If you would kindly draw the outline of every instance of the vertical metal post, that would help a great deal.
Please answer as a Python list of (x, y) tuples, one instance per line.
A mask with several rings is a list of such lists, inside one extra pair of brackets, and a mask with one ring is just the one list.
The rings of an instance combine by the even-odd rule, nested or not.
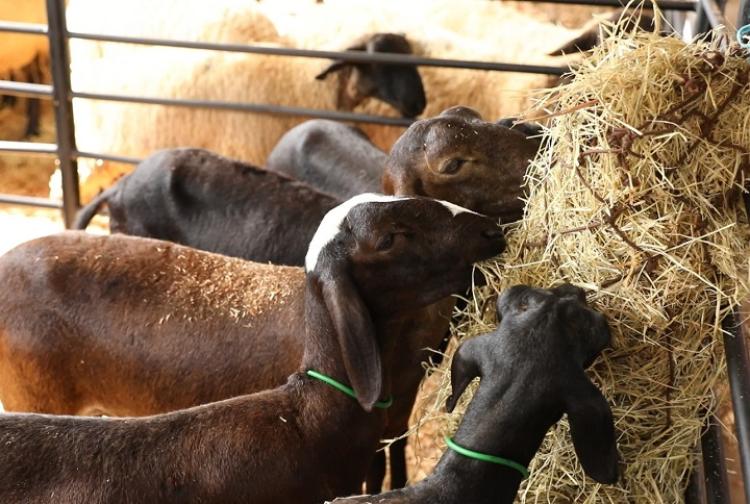
[(696, 462), (696, 464), (691, 473), (689, 483), (685, 495), (685, 504), (707, 504), (706, 501), (705, 474), (702, 462), (699, 458)]
[(714, 417), (710, 417), (708, 424), (701, 438), (701, 443), (703, 454), (703, 463), (705, 476), (706, 500), (707, 504), (729, 504), (730, 502), (728, 479), (721, 435), (721, 429), (718, 423)]
[(710, 30), (711, 28), (708, 18), (705, 11), (705, 8), (701, 2), (698, 2), (696, 9), (696, 18), (694, 22), (694, 36), (697, 35), (703, 34)]
[(70, 79), (70, 61), (64, 0), (46, 0), (48, 23), (48, 30), (52, 76), (53, 80), (53, 101), (54, 105), (59, 167), (62, 176), (63, 202), (63, 215), (66, 228), (70, 228), (80, 205), (77, 164), (72, 155), (76, 149)]
[(740, 0), (740, 5), (739, 5), (737, 25), (738, 28), (750, 22), (750, 3), (746, 0)]
[(734, 412), (736, 433), (744, 483), (745, 500), (750, 504), (750, 360), (748, 353), (741, 323), (736, 311), (724, 321), (724, 343), (728, 375)]

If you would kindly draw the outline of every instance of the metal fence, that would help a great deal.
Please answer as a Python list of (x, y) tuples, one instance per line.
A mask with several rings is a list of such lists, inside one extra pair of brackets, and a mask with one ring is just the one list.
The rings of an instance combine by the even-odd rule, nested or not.
[[(326, 51), (268, 47), (252, 45), (204, 43), (68, 31), (65, 15), (64, 0), (46, 0), (48, 25), (6, 22), (0, 21), (0, 32), (15, 32), (49, 37), (53, 85), (22, 83), (0, 80), (0, 93), (31, 98), (53, 100), (56, 129), (56, 144), (0, 141), (0, 151), (56, 156), (62, 176), (63, 201), (6, 194), (0, 194), (0, 203), (5, 203), (62, 209), (66, 228), (72, 224), (80, 203), (77, 164), (78, 158), (93, 158), (137, 164), (137, 159), (112, 153), (81, 152), (76, 147), (72, 102), (73, 98), (92, 99), (199, 108), (208, 108), (266, 114), (291, 115), (366, 123), (408, 126), (412, 120), (347, 112), (253, 103), (174, 99), (88, 92), (71, 88), (68, 40), (79, 39), (182, 48), (277, 55), (281, 56), (334, 59), (353, 62), (369, 62), (526, 73), (562, 75), (563, 69), (550, 66), (444, 59), (382, 53), (376, 54), (351, 51)], [(745, 488), (746, 504), (750, 504), (750, 364), (738, 312), (723, 323), (726, 331), (724, 341)], [(712, 420), (707, 426), (701, 444), (703, 459), (694, 472), (686, 497), (689, 503), (729, 503), (729, 495), (725, 462), (718, 423)], [(702, 32), (714, 27), (727, 24), (722, 12), (723, 0), (662, 0), (644, 3), (646, 8), (657, 4), (664, 11), (696, 13), (695, 32)], [(622, 7), (626, 0), (547, 0), (546, 3)], [(750, 22), (750, 0), (741, 0), (738, 27)], [(750, 198), (745, 205), (750, 216)]]

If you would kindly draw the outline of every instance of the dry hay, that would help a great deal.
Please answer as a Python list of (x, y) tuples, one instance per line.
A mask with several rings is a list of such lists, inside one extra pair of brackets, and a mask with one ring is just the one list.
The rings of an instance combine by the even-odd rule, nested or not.
[[(741, 189), (750, 161), (750, 67), (738, 48), (723, 49), (718, 33), (709, 40), (688, 44), (676, 39), (640, 34), (612, 38), (578, 69), (572, 82), (542, 100), (551, 117), (545, 137), (550, 149), (534, 160), (529, 173), (529, 198), (524, 222), (509, 234), (509, 247), (500, 260), (482, 265), (489, 285), (474, 290), (474, 297), (454, 331), (459, 340), (490, 330), (494, 324), (494, 302), (499, 291), (518, 283), (549, 286), (566, 280), (589, 290), (592, 303), (609, 317), (614, 343), (589, 371), (613, 408), (623, 465), (621, 482), (605, 487), (586, 478), (574, 454), (565, 419), (551, 430), (531, 466), (532, 475), (518, 494), (523, 502), (682, 502), (703, 423), (715, 406), (713, 388), (724, 372), (720, 322), (732, 307), (747, 296), (750, 231), (742, 204)], [(445, 431), (454, 429), (471, 394), (452, 417), (440, 412), (450, 389), (446, 367), (437, 370), (443, 380), (423, 418), (441, 418)]]

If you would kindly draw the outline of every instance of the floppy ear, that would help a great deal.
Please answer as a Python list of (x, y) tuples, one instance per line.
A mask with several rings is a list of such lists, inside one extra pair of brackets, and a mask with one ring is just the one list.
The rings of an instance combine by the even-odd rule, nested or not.
[[(317, 80), (323, 80), (330, 74), (355, 65), (356, 64), (348, 61), (335, 60), (327, 67), (320, 73), (314, 78)], [(366, 42), (361, 41), (345, 49), (347, 51), (365, 51), (367, 47)]]
[(560, 47), (548, 53), (548, 56), (559, 56), (583, 52), (593, 49), (599, 42), (599, 29), (598, 25), (590, 28), (571, 40), (567, 42)]
[(454, 354), (451, 366), (451, 394), (446, 403), (446, 411), (452, 412), (461, 396), (471, 381), (477, 377), (481, 377), (481, 370), (479, 362), (479, 342), (475, 339), (471, 339), (461, 344), (461, 345)]
[(618, 480), (618, 456), (612, 412), (606, 400), (599, 390), (592, 384), (583, 371), (579, 371), (569, 382), (569, 386), (564, 400), (574, 447), (578, 457), (586, 473), (600, 483), (612, 484)]
[(368, 310), (351, 280), (347, 272), (338, 272), (322, 282), (322, 290), (324, 301), (335, 329), (348, 378), (360, 404), (367, 411), (371, 411), (375, 402), (379, 399), (382, 387), (382, 370), (380, 354), (373, 323)]

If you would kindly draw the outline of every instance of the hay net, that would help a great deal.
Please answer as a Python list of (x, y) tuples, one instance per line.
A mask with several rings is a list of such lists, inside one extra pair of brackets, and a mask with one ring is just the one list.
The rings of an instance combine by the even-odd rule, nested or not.
[[(715, 405), (713, 388), (724, 372), (721, 320), (748, 292), (748, 250), (750, 231), (742, 202), (742, 188), (750, 161), (750, 67), (739, 48), (723, 48), (719, 34), (688, 44), (674, 38), (634, 33), (613, 36), (576, 70), (573, 81), (542, 98), (542, 105), (551, 117), (544, 136), (549, 148), (533, 161), (527, 181), (529, 195), (524, 222), (508, 233), (509, 245), (503, 256), (482, 266), (489, 284), (476, 290), (453, 333), (459, 341), (494, 328), (494, 301), (501, 290), (518, 283), (546, 287), (566, 281), (589, 290), (591, 303), (609, 317), (614, 343), (588, 372), (613, 407), (621, 459), (621, 482), (605, 487), (584, 476), (573, 450), (565, 418), (552, 429), (531, 465), (532, 475), (519, 492), (521, 502), (682, 502), (703, 424)], [(447, 432), (454, 430), (472, 394), (465, 394), (462, 404), (451, 417), (440, 412), (450, 391), (447, 360), (436, 372), (442, 374), (442, 384), (426, 408), (422, 420), (438, 418)]]

